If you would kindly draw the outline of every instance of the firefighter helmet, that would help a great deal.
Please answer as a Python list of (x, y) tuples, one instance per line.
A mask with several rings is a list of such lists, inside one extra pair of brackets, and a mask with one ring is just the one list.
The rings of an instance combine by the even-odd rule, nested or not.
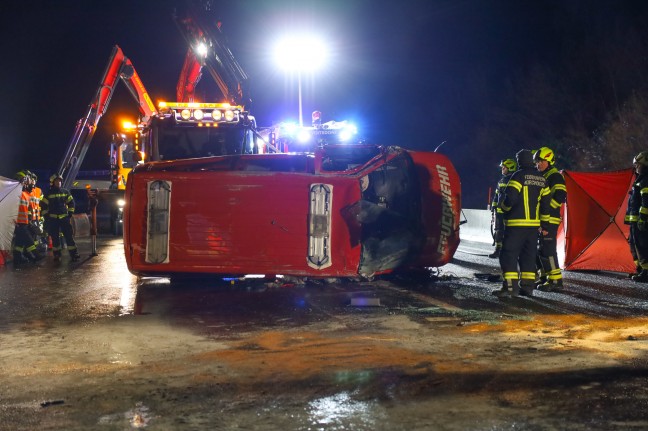
[(60, 174), (56, 173), (52, 175), (51, 175), (49, 179), (50, 180), (50, 184), (54, 184), (55, 180), (60, 179), (62, 181), (63, 181), (63, 177)]
[(17, 172), (14, 176), (15, 179), (21, 182), (25, 181), (24, 180), (27, 176), (27, 172), (23, 170)]
[(648, 151), (642, 151), (634, 157), (633, 161), (633, 165), (637, 165), (637, 164), (645, 166), (648, 166)]
[(509, 172), (513, 172), (517, 170), (517, 164), (515, 160), (511, 159), (506, 159), (502, 160), (499, 166), (501, 167), (505, 167), (507, 168)]
[(534, 153), (534, 160), (536, 163), (542, 161), (547, 161), (552, 166), (555, 160), (555, 158), (554, 151), (547, 147), (542, 147)]

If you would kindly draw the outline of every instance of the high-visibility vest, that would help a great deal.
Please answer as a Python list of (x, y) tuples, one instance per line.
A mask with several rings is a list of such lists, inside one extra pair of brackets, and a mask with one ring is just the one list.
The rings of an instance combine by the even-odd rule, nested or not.
[(30, 206), (30, 215), (32, 221), (39, 221), (41, 217), (40, 202), (42, 198), (42, 190), (38, 187), (34, 187), (31, 193)]
[(16, 223), (19, 224), (28, 224), (29, 222), (30, 205), (31, 201), (31, 196), (29, 192), (23, 190), (21, 194), (19, 203), (18, 212)]

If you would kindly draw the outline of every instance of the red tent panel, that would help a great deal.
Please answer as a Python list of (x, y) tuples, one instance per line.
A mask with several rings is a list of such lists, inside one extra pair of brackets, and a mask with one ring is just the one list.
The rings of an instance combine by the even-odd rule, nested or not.
[(568, 270), (603, 270), (623, 272), (633, 272), (635, 267), (627, 242), (629, 227), (622, 223), (627, 206), (628, 192), (634, 179), (632, 168), (624, 171), (591, 173), (563, 171), (568, 192), (568, 196), (558, 236), (559, 257), (562, 267)]

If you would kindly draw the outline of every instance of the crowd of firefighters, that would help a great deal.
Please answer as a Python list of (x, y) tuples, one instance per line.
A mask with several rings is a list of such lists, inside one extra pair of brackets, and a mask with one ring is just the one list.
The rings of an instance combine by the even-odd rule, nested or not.
[[(561, 208), (567, 198), (567, 190), (564, 177), (555, 165), (555, 154), (549, 147), (543, 147), (534, 152), (524, 149), (518, 152), (515, 159), (503, 159), (500, 164), (502, 176), (497, 185), (491, 207), (493, 214), (493, 237), (496, 250), (488, 257), (499, 258), (503, 282), (502, 288), (492, 293), (499, 298), (522, 295), (532, 296), (534, 290), (560, 292), (563, 288), (563, 278), (557, 255), (557, 236), (561, 218)], [(636, 178), (631, 189), (625, 219), (630, 228), (629, 245), (637, 271), (629, 276), (633, 281), (648, 283), (648, 151), (643, 151), (634, 157), (633, 164)]]
[(61, 187), (63, 178), (56, 173), (49, 178), (49, 188), (44, 194), (37, 184), (37, 176), (28, 170), (18, 171), (15, 177), (22, 185), (13, 240), (13, 258), (14, 266), (20, 266), (30, 262), (34, 263), (41, 260), (45, 257), (50, 246), (55, 260), (60, 261), (62, 256), (63, 240), (72, 260), (76, 260), (80, 258), (73, 235), (72, 218), (75, 208), (75, 202), (70, 192)]

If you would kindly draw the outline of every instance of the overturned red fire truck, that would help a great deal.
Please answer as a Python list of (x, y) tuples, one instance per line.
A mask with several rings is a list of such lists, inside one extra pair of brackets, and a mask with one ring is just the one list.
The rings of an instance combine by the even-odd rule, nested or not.
[(401, 148), (359, 144), (355, 145), (325, 145), (311, 153), (241, 154), (147, 163), (137, 166), (128, 177), (124, 214), (124, 246), (128, 268), (134, 274), (142, 276), (164, 276), (205, 275), (240, 276), (248, 274), (283, 275), (310, 278), (329, 278), (334, 277), (367, 278), (394, 271), (442, 266), (450, 261), (459, 243), (460, 179), (450, 160), (439, 153), (410, 151)]

